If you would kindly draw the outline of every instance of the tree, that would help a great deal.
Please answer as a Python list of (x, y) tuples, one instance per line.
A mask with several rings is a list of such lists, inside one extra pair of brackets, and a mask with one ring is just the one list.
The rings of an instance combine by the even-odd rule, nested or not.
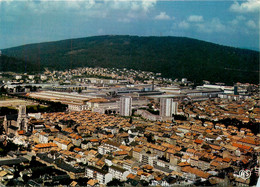
[(140, 184), (143, 186), (149, 186), (149, 183), (148, 182), (144, 180), (140, 180)]
[(120, 127), (119, 132), (120, 133), (121, 133), (125, 132), (122, 127), (121, 129)]
[(133, 121), (132, 116), (131, 115), (129, 122), (131, 125)]
[(4, 94), (7, 93), (7, 89), (3, 88), (5, 87), (3, 85), (0, 90), (0, 94)]
[(78, 90), (79, 95), (81, 92), (82, 94), (82, 89), (80, 87)]
[(29, 179), (29, 178), (25, 173), (22, 178), (25, 183), (27, 183)]
[(113, 179), (113, 180), (107, 183), (107, 186), (123, 186), (123, 182), (121, 182), (121, 181), (117, 179)]
[(148, 142), (151, 143), (155, 143), (155, 141), (152, 134), (148, 134), (150, 135), (145, 135), (145, 137), (146, 137)]
[(61, 131), (61, 127), (57, 125), (55, 125), (55, 128), (59, 130), (60, 131)]
[(32, 167), (36, 167), (37, 163), (36, 158), (36, 156), (32, 156), (30, 163), (31, 168)]
[(253, 169), (250, 177), (250, 181), (249, 186), (255, 186), (256, 185), (258, 180), (257, 171), (254, 169)]

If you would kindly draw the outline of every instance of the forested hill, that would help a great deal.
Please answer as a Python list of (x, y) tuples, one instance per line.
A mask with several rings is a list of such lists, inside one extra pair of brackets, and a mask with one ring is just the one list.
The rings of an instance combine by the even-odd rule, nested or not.
[(203, 80), (207, 80), (215, 82), (223, 82), (227, 83), (242, 82), (258, 83), (259, 65), (259, 52), (249, 50), (223, 46), (207, 42), (189, 38), (179, 37), (149, 37), (127, 36), (98, 36), (94, 37), (90, 37), (75, 39), (26, 45), (2, 50), (3, 54), (35, 63), (38, 69), (48, 68), (61, 70), (84, 66), (101, 67), (129, 68), (157, 72), (161, 72), (163, 77), (180, 78), (185, 77), (192, 81), (199, 82)]
[(11, 57), (9, 57), (5, 55), (1, 55), (0, 58), (0, 72), (13, 72), (22, 73), (27, 72), (29, 73), (37, 71), (38, 69), (35, 63), (29, 62), (22, 60)]

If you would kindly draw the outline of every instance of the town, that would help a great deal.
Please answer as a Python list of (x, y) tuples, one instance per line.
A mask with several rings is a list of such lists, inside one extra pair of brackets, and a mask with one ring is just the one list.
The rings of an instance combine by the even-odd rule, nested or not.
[(175, 186), (193, 185), (202, 186), (223, 185), (251, 186), (256, 184), (259, 177), (260, 143), (260, 131), (259, 126), (260, 118), (259, 85), (244, 83), (237, 83), (233, 85), (226, 85), (222, 83), (211, 83), (205, 80), (201, 86), (185, 78), (175, 79), (165, 78), (159, 73), (127, 69), (85, 67), (63, 71), (51, 71), (47, 69), (41, 74), (20, 74), (9, 72), (1, 73), (1, 97), (0, 104), (1, 108), (0, 165), (0, 180), (2, 185), (11, 186), (21, 185), (40, 186), (68, 185), (73, 186)]

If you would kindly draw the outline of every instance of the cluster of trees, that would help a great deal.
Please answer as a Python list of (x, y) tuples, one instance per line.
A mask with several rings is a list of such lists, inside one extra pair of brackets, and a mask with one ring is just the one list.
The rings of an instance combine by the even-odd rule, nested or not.
[[(27, 60), (22, 60), (18, 58), (10, 57), (5, 55), (1, 55), (0, 58), (0, 72), (10, 72), (23, 73), (25, 72), (30, 73), (40, 71), (40, 70), (35, 63), (26, 61)], [(7, 74), (4, 75), (7, 76)]]
[(40, 113), (47, 112), (45, 111), (49, 108), (48, 107), (42, 106), (38, 104), (39, 105), (30, 105), (26, 107), (26, 111), (29, 113), (35, 113), (42, 112)]
[[(7, 94), (10, 95), (12, 97), (14, 96), (21, 99), (28, 100), (32, 100), (39, 103), (40, 104), (36, 105), (27, 106), (27, 112), (30, 113), (35, 113), (42, 112), (40, 113), (49, 112), (63, 112), (67, 110), (68, 105), (63, 104), (59, 102), (56, 102), (45, 100), (34, 98), (30, 98), (23, 95), (13, 95)], [(15, 114), (17, 114), (17, 109), (9, 107), (0, 107), (0, 116)], [(44, 105), (46, 106), (41, 106)]]
[(15, 94), (17, 95), (11, 95), (14, 96), (18, 98), (28, 100), (32, 100), (39, 103), (39, 104), (46, 105), (48, 106), (46, 107), (37, 106), (36, 108), (31, 109), (33, 113), (34, 112), (62, 112), (66, 111), (66, 110), (68, 106), (68, 105), (60, 103), (61, 102), (56, 102), (45, 100), (40, 99), (36, 98), (32, 98), (24, 96), (25, 95), (21, 95)]
[(235, 126), (240, 130), (241, 128), (245, 128), (250, 129), (256, 136), (260, 131), (260, 124), (255, 122), (250, 121), (249, 123), (241, 123), (243, 122), (237, 119), (231, 118), (224, 118), (226, 119), (219, 120), (218, 123), (222, 123), (223, 124), (227, 127), (228, 126)]
[(0, 107), (0, 116), (10, 115), (17, 114), (17, 109), (16, 109), (9, 107)]
[(18, 145), (14, 144), (12, 141), (8, 141), (6, 140), (2, 142), (0, 142), (0, 157), (2, 157), (6, 156), (9, 151), (16, 151), (18, 149)]

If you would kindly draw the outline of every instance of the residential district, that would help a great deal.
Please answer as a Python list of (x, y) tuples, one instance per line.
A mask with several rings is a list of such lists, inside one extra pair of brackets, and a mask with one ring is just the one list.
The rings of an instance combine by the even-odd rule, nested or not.
[[(1, 117), (0, 154), (0, 177), (1, 185), (12, 186), (56, 186), (60, 185), (79, 186), (180, 186), (188, 185), (205, 186), (256, 186), (259, 175), (260, 143), (259, 121), (260, 121), (259, 85), (237, 83), (231, 86), (227, 86), (222, 83), (211, 83), (205, 80), (203, 85), (196, 85), (185, 78), (172, 80), (168, 78), (163, 78), (160, 73), (147, 72), (134, 70), (107, 68), (79, 68), (74, 70), (60, 71), (51, 71), (47, 70), (42, 74), (17, 74), (10, 72), (1, 74), (1, 97), (0, 106), (17, 109), (18, 113), (7, 113)], [(36, 112), (30, 114), (28, 106), (36, 105)], [(48, 107), (51, 102), (50, 111), (41, 111), (40, 109)], [(55, 109), (56, 103), (66, 107)]]

